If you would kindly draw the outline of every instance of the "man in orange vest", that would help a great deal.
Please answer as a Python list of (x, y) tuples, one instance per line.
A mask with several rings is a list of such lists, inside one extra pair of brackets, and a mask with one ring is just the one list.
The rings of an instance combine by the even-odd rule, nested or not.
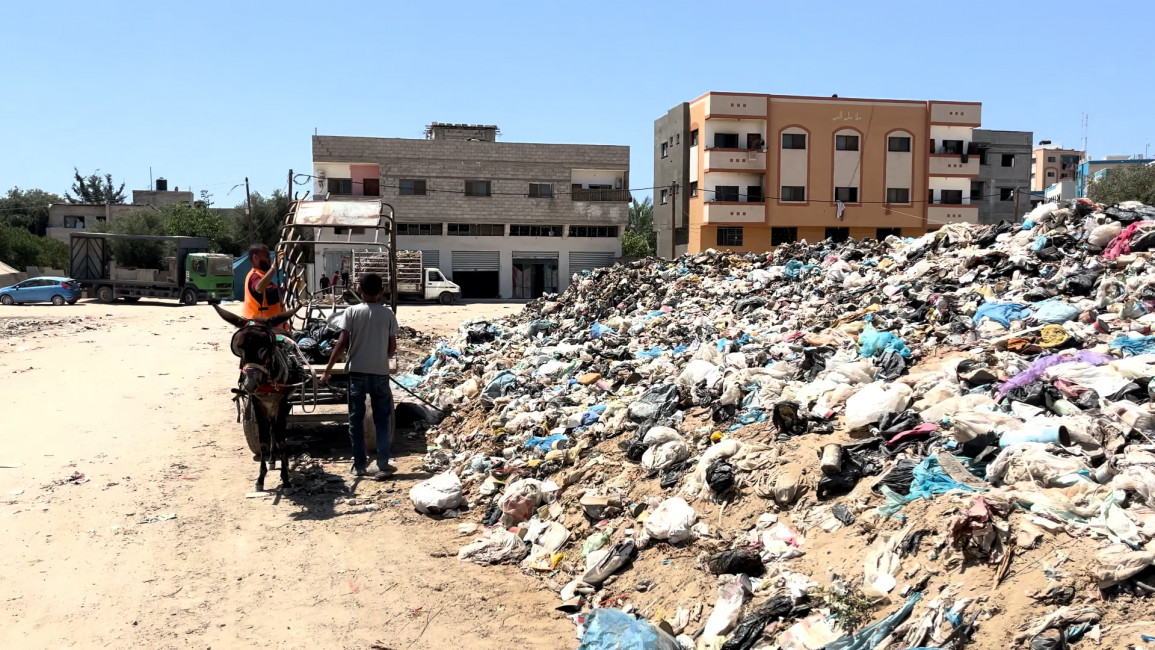
[(250, 320), (271, 318), (283, 312), (280, 288), (274, 283), (272, 270), (273, 264), (268, 246), (258, 243), (250, 246), (248, 253), (252, 268), (246, 276), (242, 316)]

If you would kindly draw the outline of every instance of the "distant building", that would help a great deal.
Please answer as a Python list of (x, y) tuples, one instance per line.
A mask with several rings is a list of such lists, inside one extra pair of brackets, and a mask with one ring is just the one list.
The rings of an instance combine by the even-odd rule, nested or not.
[(741, 251), (764, 251), (781, 244), (802, 240), (883, 238), (890, 235), (915, 236), (949, 223), (979, 223), (979, 206), (971, 200), (972, 181), (980, 177), (978, 150), (972, 131), (981, 125), (981, 104), (974, 102), (924, 101), (709, 92), (687, 103), (677, 105), (654, 121), (654, 218), (658, 235), (658, 254), (664, 257), (712, 248)]
[(46, 235), (69, 244), (71, 232), (93, 227), (98, 223), (106, 222), (126, 212), (147, 207), (163, 207), (176, 204), (194, 205), (194, 194), (188, 191), (167, 190), (167, 181), (163, 178), (157, 178), (154, 190), (132, 190), (132, 203), (120, 204), (87, 204), (75, 203), (53, 204), (49, 206), (49, 216)]
[[(627, 146), (498, 142), (496, 126), (434, 123), (427, 128), (424, 139), (318, 136), (312, 138), (315, 199), (354, 200), (379, 197), (396, 209), (399, 249), (421, 250), (425, 267), (438, 267), (461, 287), (464, 298), (532, 298), (566, 289), (574, 273), (611, 265), (621, 254), (621, 239), (628, 222), (629, 180), (629, 150)], [(325, 229), (323, 239), (348, 238), (349, 246), (318, 245), (315, 273), (329, 274), (344, 267), (351, 248), (371, 240), (371, 234)]]
[(980, 163), (978, 178), (971, 181), (971, 202), (978, 205), (979, 223), (988, 224), (1004, 221), (1014, 222), (1020, 220), (1025, 212), (1029, 210), (1030, 170), (1033, 136), (1033, 132), (978, 129), (973, 129), (973, 137), (979, 151)]
[(1145, 158), (1136, 156), (1112, 155), (1099, 160), (1085, 160), (1077, 167), (1077, 197), (1086, 197), (1089, 186), (1109, 173), (1113, 170), (1136, 165), (1148, 165), (1155, 163), (1155, 159)]
[(1035, 191), (1044, 191), (1052, 185), (1069, 180), (1076, 180), (1077, 168), (1085, 156), (1085, 151), (1062, 148), (1062, 143), (1054, 143), (1048, 140), (1042, 140), (1032, 152), (1031, 175), (1031, 189)]

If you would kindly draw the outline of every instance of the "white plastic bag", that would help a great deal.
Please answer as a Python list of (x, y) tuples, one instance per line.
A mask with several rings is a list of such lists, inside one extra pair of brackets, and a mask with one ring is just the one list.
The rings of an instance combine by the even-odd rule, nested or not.
[(645, 434), (642, 441), (643, 445), (648, 447), (658, 445), (675, 440), (683, 440), (682, 436), (674, 429), (670, 427), (660, 426), (656, 426), (649, 429)]
[(642, 466), (649, 472), (662, 471), (674, 464), (689, 458), (690, 454), (690, 447), (683, 440), (672, 440), (661, 444), (647, 448), (642, 457)]
[(409, 496), (417, 512), (436, 514), (461, 506), (464, 502), (462, 494), (462, 484), (454, 471), (450, 470), (413, 486), (409, 492)]
[(743, 605), (747, 596), (752, 590), (748, 578), (744, 575), (736, 575), (729, 574), (719, 577), (718, 599), (714, 608), (704, 626), (702, 636), (708, 643), (711, 638), (723, 636), (733, 629), (739, 622)]
[(876, 382), (866, 386), (847, 400), (846, 407), (846, 427), (851, 430), (861, 428), (873, 423), (877, 423), (883, 414), (887, 412), (904, 410), (908, 403), (912, 390), (909, 386), (899, 383), (890, 383)]
[(525, 556), (528, 550), (520, 538), (516, 535), (500, 527), (496, 527), (487, 531), (484, 538), (462, 547), (458, 554), (458, 559), (484, 565), (520, 560)]
[(646, 534), (655, 539), (665, 540), (671, 543), (679, 543), (688, 539), (692, 536), (691, 528), (697, 519), (697, 515), (693, 508), (684, 500), (679, 497), (672, 497), (664, 501), (647, 517), (644, 527)]

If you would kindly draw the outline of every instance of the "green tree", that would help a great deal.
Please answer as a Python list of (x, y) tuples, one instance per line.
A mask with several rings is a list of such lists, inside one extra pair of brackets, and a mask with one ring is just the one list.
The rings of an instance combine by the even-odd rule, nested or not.
[[(143, 208), (129, 211), (117, 216), (106, 223), (99, 224), (94, 231), (130, 235), (168, 235), (164, 211), (150, 208)], [(119, 266), (129, 268), (133, 267), (159, 269), (164, 267), (164, 258), (168, 252), (168, 246), (163, 242), (122, 240), (118, 241), (114, 240), (111, 244), (112, 257)]]
[(63, 270), (68, 274), (68, 246), (51, 238), (37, 236), (21, 226), (0, 225), (0, 260), (21, 271), (30, 266), (44, 267)]
[[(634, 199), (629, 208), (627, 232), (637, 233), (642, 236), (647, 245), (649, 255), (657, 249), (657, 234), (654, 230), (653, 205), (650, 197), (646, 197), (641, 203)], [(623, 236), (623, 255), (625, 247), (625, 240)]]
[(1103, 178), (1090, 183), (1088, 187), (1088, 198), (1097, 203), (1114, 204), (1126, 201), (1139, 201), (1147, 205), (1155, 205), (1155, 167), (1148, 165), (1128, 165), (1117, 169), (1113, 169), (1106, 173)]
[(652, 255), (653, 251), (643, 234), (639, 232), (627, 231), (623, 234), (622, 243), (622, 253), (623, 257), (636, 258), (646, 257)]
[[(267, 197), (255, 192), (251, 193), (252, 215), (247, 214), (246, 204), (243, 200), (233, 209), (232, 230), (232, 240), (241, 243), (241, 248), (246, 249), (250, 243), (263, 243), (272, 248), (279, 242), (281, 226), (289, 210), (290, 200), (282, 190), (277, 190)], [(250, 226), (252, 234), (250, 238)]]
[(24, 228), (33, 234), (40, 236), (45, 234), (48, 221), (48, 205), (53, 204), (59, 204), (64, 202), (63, 198), (56, 194), (37, 189), (22, 190), (17, 186), (8, 191), (6, 195), (0, 198), (0, 224)]
[(117, 188), (112, 179), (112, 173), (107, 173), (101, 178), (98, 170), (86, 177), (82, 176), (76, 168), (74, 168), (74, 181), (70, 191), (65, 197), (69, 203), (90, 204), (124, 204), (126, 197), (124, 191), (124, 182)]
[(200, 205), (190, 206), (183, 204), (174, 204), (160, 210), (164, 217), (166, 232), (171, 235), (201, 237), (209, 239), (213, 252), (220, 252), (232, 246), (229, 220), (214, 210)]

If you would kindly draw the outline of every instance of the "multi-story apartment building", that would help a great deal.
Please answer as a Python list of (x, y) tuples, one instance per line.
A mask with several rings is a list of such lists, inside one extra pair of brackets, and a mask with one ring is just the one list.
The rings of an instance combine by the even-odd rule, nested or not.
[(1042, 140), (1032, 152), (1031, 177), (1031, 189), (1035, 191), (1044, 191), (1052, 185), (1066, 181), (1072, 181), (1076, 180), (1079, 165), (1085, 156), (1085, 151), (1066, 149), (1059, 143), (1053, 143), (1048, 140)]
[[(661, 255), (713, 248), (758, 251), (791, 241), (916, 235), (949, 223), (978, 222), (978, 205), (971, 201), (971, 180), (979, 178), (979, 157), (972, 130), (981, 125), (981, 104), (973, 102), (916, 101), (711, 92), (673, 109), (655, 122), (655, 185), (671, 185), (655, 190), (655, 217)], [(684, 207), (675, 199), (685, 194)]]
[[(574, 272), (610, 265), (621, 255), (621, 237), (628, 221), (629, 181), (629, 149), (625, 146), (497, 142), (496, 126), (435, 124), (427, 128), (425, 139), (312, 136), (315, 199), (354, 200), (377, 196), (394, 207), (398, 226), (398, 247), (403, 250), (422, 250), (424, 265), (439, 268), (459, 284), (466, 298), (532, 298), (566, 289)], [(368, 235), (354, 232), (327, 232), (324, 238), (347, 237), (351, 247), (329, 247), (318, 252), (318, 272), (329, 274), (346, 264), (350, 248), (369, 239)]]
[(1033, 132), (973, 129), (973, 137), (978, 149), (980, 162), (979, 177), (971, 182), (971, 203), (977, 204), (979, 222), (985, 224), (997, 223), (1001, 221), (1017, 222), (1030, 207), (1029, 191)]

